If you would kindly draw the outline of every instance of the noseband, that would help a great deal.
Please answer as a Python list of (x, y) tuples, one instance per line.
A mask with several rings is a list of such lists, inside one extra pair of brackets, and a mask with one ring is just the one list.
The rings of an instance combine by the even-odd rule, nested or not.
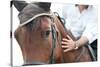
[(52, 64), (56, 63), (55, 58), (55, 54), (56, 42), (56, 37), (57, 37), (56, 33), (56, 29), (54, 24), (52, 22), (51, 27), (52, 39), (52, 45), (50, 58), (48, 62), (49, 63), (46, 63), (38, 61), (33, 61), (30, 63), (31, 62), (27, 63), (28, 62), (24, 63), (23, 67), (24, 66), (33, 65), (41, 65), (48, 64)]

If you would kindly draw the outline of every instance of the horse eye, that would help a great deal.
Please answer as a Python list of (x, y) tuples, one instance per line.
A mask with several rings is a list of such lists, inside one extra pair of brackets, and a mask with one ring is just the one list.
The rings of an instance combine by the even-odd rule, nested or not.
[(41, 32), (41, 36), (44, 38), (47, 38), (49, 36), (50, 32), (50, 30), (43, 32)]
[(49, 36), (50, 32), (51, 31), (46, 31), (45, 33), (46, 37)]

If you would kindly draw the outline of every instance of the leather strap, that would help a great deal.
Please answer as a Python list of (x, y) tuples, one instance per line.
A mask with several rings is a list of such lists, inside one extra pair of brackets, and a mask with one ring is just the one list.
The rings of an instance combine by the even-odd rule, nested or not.
[(89, 45), (87, 45), (88, 48), (92, 58), (92, 61), (96, 61), (96, 58), (93, 51), (92, 47)]

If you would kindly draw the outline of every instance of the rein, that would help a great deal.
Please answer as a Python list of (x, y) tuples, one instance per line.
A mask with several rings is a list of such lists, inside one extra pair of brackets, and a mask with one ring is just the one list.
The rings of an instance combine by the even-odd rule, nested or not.
[(56, 44), (56, 39), (57, 35), (56, 34), (56, 30), (54, 25), (51, 25), (52, 33), (52, 50), (50, 58), (50, 63), (52, 64), (56, 63), (55, 60), (55, 54), (54, 56), (55, 52)]

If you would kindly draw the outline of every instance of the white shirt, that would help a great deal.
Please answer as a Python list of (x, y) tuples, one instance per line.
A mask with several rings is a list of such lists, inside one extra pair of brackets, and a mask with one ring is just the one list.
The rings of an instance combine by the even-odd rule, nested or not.
[(89, 42), (90, 43), (94, 42), (93, 41), (97, 39), (97, 11), (96, 7), (93, 6), (89, 6), (88, 9), (84, 10), (81, 14), (79, 11), (78, 7), (75, 7), (75, 5), (67, 5), (69, 6), (64, 6), (62, 12), (63, 17), (66, 19), (66, 25), (65, 23), (66, 28), (71, 30), (72, 34), (77, 38), (80, 38), (82, 36), (86, 36), (88, 38)]

